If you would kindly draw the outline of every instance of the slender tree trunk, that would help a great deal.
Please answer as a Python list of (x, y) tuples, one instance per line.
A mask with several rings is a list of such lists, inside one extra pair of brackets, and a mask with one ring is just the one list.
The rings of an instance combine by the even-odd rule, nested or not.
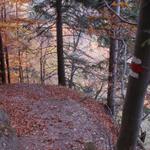
[(29, 85), (30, 80), (29, 79), (29, 75), (28, 62), (28, 54), (26, 50), (26, 80)]
[(57, 53), (58, 69), (58, 82), (59, 84), (64, 86), (66, 85), (65, 76), (64, 58), (63, 53), (63, 33), (62, 29), (63, 31), (62, 24), (62, 0), (56, 0), (56, 6), (57, 18), (56, 22), (57, 34)]
[(40, 59), (40, 81), (42, 85), (43, 83), (43, 69), (42, 56)]
[(1, 33), (0, 35), (0, 75), (2, 84), (6, 84), (6, 79), (5, 66), (5, 60), (4, 56), (3, 43)]
[[(112, 115), (114, 115), (115, 111), (115, 95), (116, 91), (115, 90), (116, 86), (117, 74), (117, 67), (118, 51), (119, 47), (118, 40), (116, 40), (116, 34), (115, 37), (111, 37), (110, 40), (110, 45), (109, 66), (109, 70), (108, 85), (107, 101), (107, 104), (111, 111)], [(116, 8), (116, 12), (119, 16), (120, 14), (120, 4), (119, 6), (120, 0), (116, 0), (116, 2), (118, 5)], [(115, 32), (114, 30), (113, 32)]]
[(5, 49), (5, 54), (6, 60), (7, 74), (7, 78), (9, 85), (11, 83), (10, 72), (9, 58), (8, 50), (6, 46)]
[(132, 69), (133, 73), (130, 75), (127, 90), (126, 98), (124, 106), (122, 121), (120, 133), (117, 144), (117, 150), (135, 150), (140, 126), (143, 108), (144, 97), (146, 92), (147, 87), (150, 81), (150, 21), (149, 17), (150, 11), (150, 0), (144, 0), (140, 2), (142, 3), (141, 4), (138, 30), (137, 34), (135, 50), (134, 56), (135, 54), (136, 59), (133, 59), (132, 64)]
[[(10, 71), (9, 60), (9, 56), (7, 47), (5, 44), (4, 48), (5, 47), (4, 49), (5, 53), (6, 62), (7, 76), (8, 83), (10, 84), (11, 80), (10, 82)], [(2, 18), (4, 22), (6, 22), (7, 16), (6, 7), (5, 0), (4, 0), (3, 13), (2, 17), (3, 16)]]
[(18, 56), (19, 66), (19, 77), (20, 83), (23, 83), (24, 82), (23, 73), (22, 63), (21, 56), (21, 52), (19, 48), (18, 52)]
[(114, 115), (115, 109), (115, 90), (116, 86), (117, 70), (117, 65), (116, 61), (117, 59), (116, 44), (116, 40), (111, 38), (110, 41), (110, 50), (109, 55), (110, 53), (109, 60), (109, 70), (108, 85), (108, 89), (107, 100), (107, 104), (111, 111), (112, 115)]
[[(71, 72), (69, 82), (69, 88), (72, 88), (73, 84), (74, 75), (77, 69), (75, 65), (75, 61), (72, 57), (71, 66)], [(78, 36), (76, 40), (76, 37), (73, 38), (73, 52), (76, 52), (78, 44), (79, 44), (80, 37), (81, 35), (81, 31), (80, 31)]]
[(43, 63), (43, 84), (45, 84), (45, 80), (46, 70), (45, 66), (46, 68), (46, 59), (44, 54)]
[[(19, 73), (19, 82), (22, 83), (24, 82), (23, 79), (24, 81), (23, 74), (22, 62), (21, 57), (21, 51), (22, 50), (18, 49), (18, 59), (19, 67), (18, 65)], [(17, 0), (16, 3), (16, 18), (17, 20), (19, 16), (18, 11), (19, 6), (17, 5), (19, 4)], [(18, 41), (18, 33), (19, 31), (17, 26), (16, 35)], [(18, 24), (17, 25), (18, 27)]]
[(40, 81), (42, 85), (43, 83), (43, 49), (42, 48), (43, 42), (41, 42), (40, 47)]

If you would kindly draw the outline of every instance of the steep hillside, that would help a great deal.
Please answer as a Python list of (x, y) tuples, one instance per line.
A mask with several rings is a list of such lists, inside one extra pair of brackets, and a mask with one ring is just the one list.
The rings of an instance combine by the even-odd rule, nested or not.
[(115, 143), (117, 135), (117, 130), (107, 112), (106, 108), (100, 103), (96, 102), (82, 94), (72, 90), (63, 87), (53, 86), (29, 85), (10, 85), (0, 86), (0, 108), (5, 110), (8, 114), (10, 118), (10, 123), (12, 127), (16, 129), (16, 131), (19, 141), (19, 150), (79, 150), (84, 150), (89, 145), (94, 147), (98, 150), (112, 150)]

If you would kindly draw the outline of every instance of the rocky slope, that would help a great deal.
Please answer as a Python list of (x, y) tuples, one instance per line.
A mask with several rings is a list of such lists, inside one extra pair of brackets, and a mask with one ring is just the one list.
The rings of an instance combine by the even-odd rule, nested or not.
[(111, 150), (116, 142), (117, 134), (117, 130), (113, 123), (104, 106), (100, 103), (96, 102), (82, 94), (63, 87), (53, 86), (27, 85), (20, 85), (12, 85), (0, 86), (0, 108), (5, 110), (8, 114), (10, 118), (10, 124), (16, 131), (19, 142), (18, 146), (19, 146), (18, 150), (82, 150), (87, 149), (87, 145), (92, 145), (98, 150)]

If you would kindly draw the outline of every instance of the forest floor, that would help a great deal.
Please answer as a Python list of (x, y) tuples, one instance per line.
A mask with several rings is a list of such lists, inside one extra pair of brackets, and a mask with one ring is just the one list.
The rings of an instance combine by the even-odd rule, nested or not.
[(92, 99), (78, 92), (62, 87), (54, 86), (28, 85), (24, 84), (22, 85), (16, 84), (10, 85), (0, 86), (0, 108), (4, 109), (10, 117), (11, 125), (16, 130), (17, 136), (19, 140), (19, 150), (84, 150), (87, 146), (92, 145), (96, 146), (96, 150), (112, 150), (117, 138), (117, 129), (103, 104), (96, 102)]

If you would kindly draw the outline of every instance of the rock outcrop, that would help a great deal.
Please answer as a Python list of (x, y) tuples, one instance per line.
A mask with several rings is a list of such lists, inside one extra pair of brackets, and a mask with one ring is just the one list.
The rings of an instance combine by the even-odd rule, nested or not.
[(6, 112), (2, 109), (0, 109), (0, 150), (19, 150), (18, 147), (19, 146), (18, 139), (16, 135), (15, 131), (10, 125), (10, 120)]

